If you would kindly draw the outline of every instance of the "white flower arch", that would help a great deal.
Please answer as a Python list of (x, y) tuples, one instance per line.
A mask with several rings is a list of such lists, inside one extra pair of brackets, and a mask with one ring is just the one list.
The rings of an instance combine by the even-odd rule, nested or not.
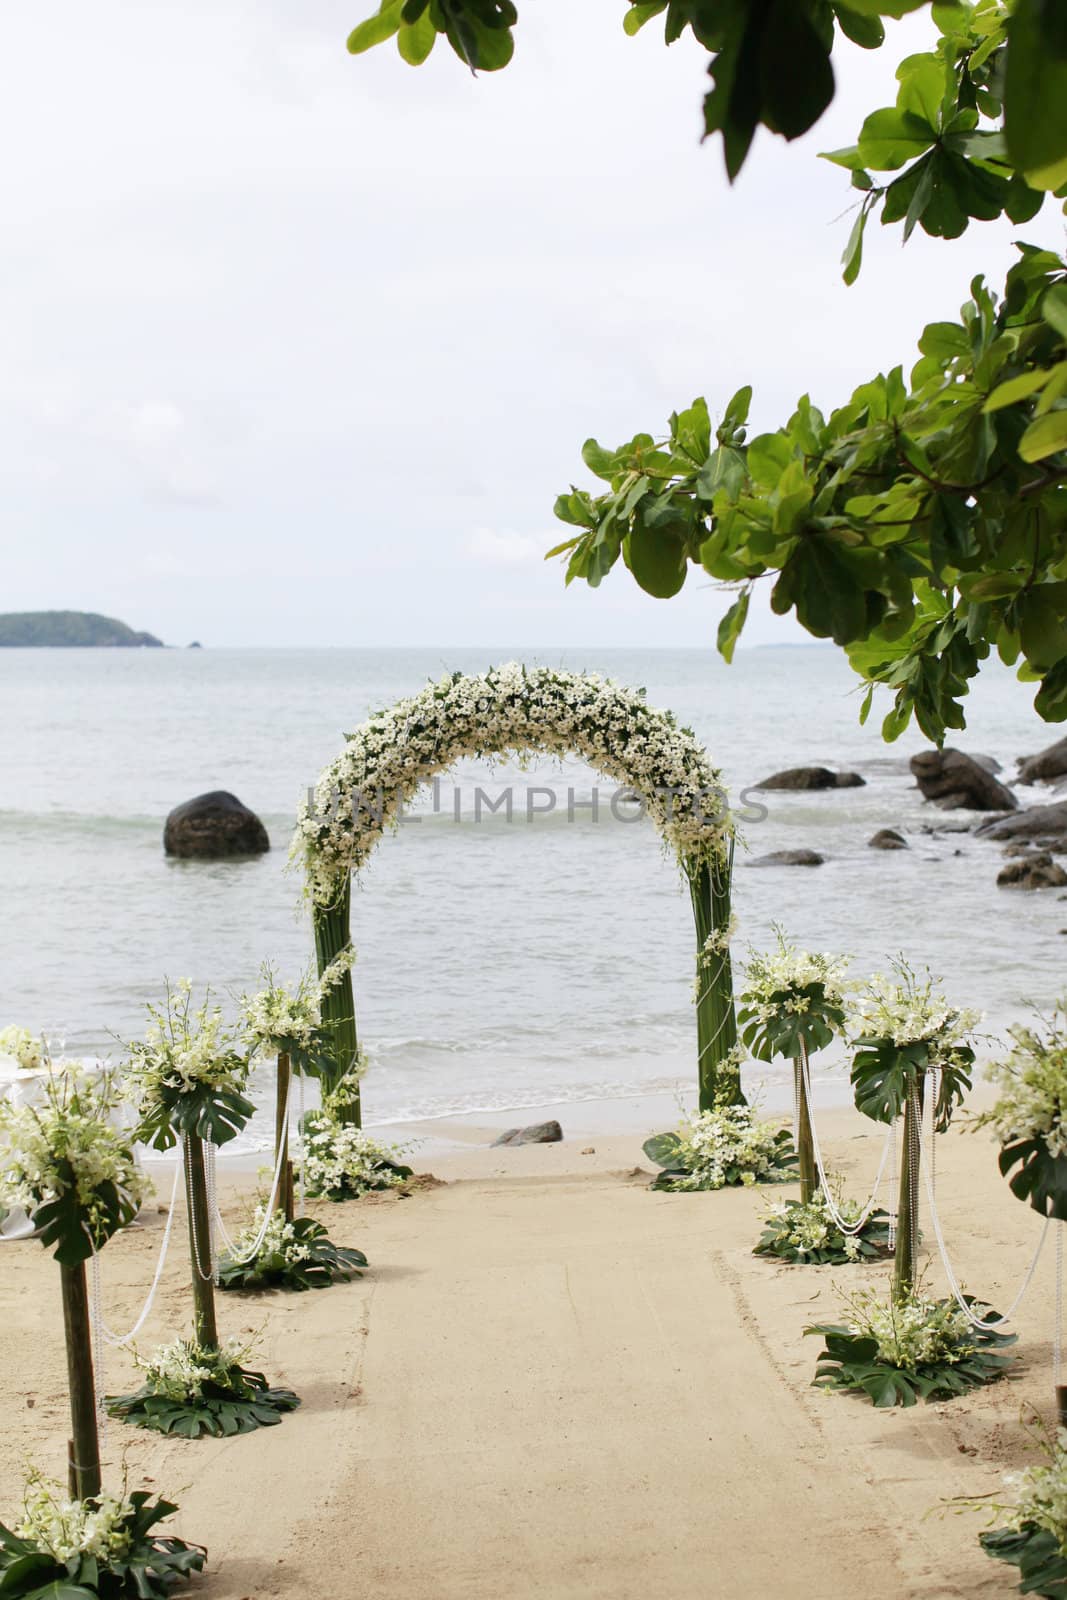
[[(580, 756), (596, 769), (635, 792), (689, 882), (696, 924), (701, 990), (697, 1003), (701, 1106), (739, 1099), (728, 938), (732, 825), (721, 775), (690, 731), (679, 727), (672, 713), (649, 707), (643, 693), (599, 676), (509, 663), (476, 675), (451, 674), (370, 717), (348, 737), (343, 751), (326, 767), (299, 813), (291, 855), (302, 864), (313, 911), (320, 971), (349, 944), (350, 875), (365, 864), (381, 838), (421, 787), (461, 758), (540, 754)], [(340, 1074), (357, 1047), (350, 980), (347, 973), (326, 1007), (338, 1029)], [(707, 940), (717, 933), (723, 946), (717, 966), (709, 974), (706, 958)], [(351, 1110), (358, 1122), (358, 1099)]]

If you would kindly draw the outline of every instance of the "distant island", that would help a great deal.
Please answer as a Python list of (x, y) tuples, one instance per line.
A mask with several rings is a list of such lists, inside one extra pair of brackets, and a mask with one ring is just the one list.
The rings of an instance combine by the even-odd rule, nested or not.
[(42, 611), (0, 614), (0, 647), (163, 647), (162, 641), (149, 633), (135, 631), (121, 621), (93, 613), (74, 611)]

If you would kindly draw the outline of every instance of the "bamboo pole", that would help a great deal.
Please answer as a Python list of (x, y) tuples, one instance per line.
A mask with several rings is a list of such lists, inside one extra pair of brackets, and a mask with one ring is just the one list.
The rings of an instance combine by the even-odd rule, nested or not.
[(74, 1266), (60, 1265), (72, 1434), (68, 1444), (68, 1483), (71, 1498), (81, 1500), (99, 1495), (101, 1491), (101, 1475), (88, 1295), (84, 1261)]
[(901, 1160), (893, 1291), (897, 1297), (911, 1293), (918, 1274), (919, 1219), (919, 1190), (921, 1151), (919, 1138), (924, 1099), (924, 1086), (921, 1081), (909, 1088), (904, 1110), (903, 1151)]
[(277, 1057), (276, 1096), (275, 1159), (280, 1174), (277, 1200), (284, 1213), (286, 1222), (292, 1222), (294, 1218), (292, 1164), (289, 1158), (288, 1120), (288, 1102), (291, 1079), (289, 1054), (281, 1053)]
[(806, 1044), (801, 1040), (801, 1057), (794, 1062), (795, 1088), (797, 1117), (797, 1145), (801, 1198), (802, 1203), (807, 1204), (813, 1200), (819, 1188), (819, 1184), (814, 1152), (814, 1143), (806, 1081), (808, 1061)]
[[(203, 1143), (199, 1136), (191, 1134), (184, 1139), (183, 1148), (188, 1199), (189, 1234), (194, 1308), (194, 1331), (197, 1344), (206, 1349), (218, 1349), (218, 1342), (213, 1278), (210, 1272), (211, 1256), (211, 1225), (207, 1191)], [(204, 1278), (201, 1268), (202, 1264), (208, 1268), (208, 1276)]]

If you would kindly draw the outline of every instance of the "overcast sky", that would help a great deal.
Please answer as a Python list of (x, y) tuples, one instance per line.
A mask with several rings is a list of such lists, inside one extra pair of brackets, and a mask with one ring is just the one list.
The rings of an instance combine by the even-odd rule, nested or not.
[[(657, 24), (633, 41), (621, 33), (622, 5), (599, 0), (524, 0), (513, 66), (475, 82), (444, 45), (416, 72), (390, 47), (350, 59), (343, 41), (369, 0), (189, 0), (133, 6), (122, 0), (7, 7), (0, 32), (0, 122), (4, 146), (0, 430), (7, 534), (2, 609), (85, 608), (116, 615), (178, 644), (707, 644), (725, 602), (695, 574), (673, 602), (647, 600), (620, 570), (595, 594), (540, 559), (562, 534), (550, 511), (557, 491), (588, 479), (579, 454), (587, 435), (615, 445), (703, 392), (715, 413), (742, 382), (754, 384), (756, 425), (776, 426), (804, 390), (828, 410), (874, 370), (910, 360), (923, 322), (955, 313), (976, 270), (998, 283), (1011, 260), (1012, 228), (978, 223), (953, 246), (875, 227), (859, 285), (844, 289), (838, 264), (849, 226), (847, 177), (815, 152), (853, 141), (864, 112), (893, 99), (895, 62), (929, 35), (925, 19), (896, 24), (882, 53), (838, 55), (839, 98), (816, 132), (791, 147), (764, 136), (732, 192), (716, 145), (697, 143), (705, 55), (688, 37), (666, 51)], [(790, 626), (758, 614), (748, 642), (791, 636)], [(1059, 239), (1052, 211), (1022, 231), (1033, 240)]]

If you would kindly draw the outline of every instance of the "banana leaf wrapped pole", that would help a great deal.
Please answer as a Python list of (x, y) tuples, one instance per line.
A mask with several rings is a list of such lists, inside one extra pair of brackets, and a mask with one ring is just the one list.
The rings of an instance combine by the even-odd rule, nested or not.
[(275, 1156), (277, 1168), (280, 1174), (278, 1198), (279, 1206), (284, 1212), (286, 1222), (291, 1223), (294, 1219), (294, 1191), (292, 1162), (289, 1158), (289, 1126), (288, 1105), (291, 1081), (290, 1056), (281, 1051), (277, 1056), (276, 1087)]
[(99, 1496), (102, 1486), (89, 1303), (84, 1260), (74, 1265), (60, 1265), (72, 1436), (68, 1443), (68, 1483), (71, 1499), (80, 1500)]
[(809, 1070), (808, 1054), (806, 1041), (801, 1038), (801, 1055), (794, 1060), (794, 1078), (797, 1131), (797, 1148), (801, 1202), (807, 1205), (814, 1199), (820, 1187), (815, 1157), (810, 1104), (807, 1089)]
[(731, 916), (732, 851), (711, 867), (704, 863), (688, 874), (697, 941), (697, 975), (698, 991), (696, 1009), (698, 1060), (698, 1107), (704, 1112), (726, 1104), (745, 1103), (736, 1062), (737, 1029), (729, 939)]
[(203, 1349), (218, 1349), (218, 1340), (215, 1301), (211, 1216), (207, 1185), (204, 1142), (197, 1134), (187, 1134), (183, 1140), (183, 1155), (188, 1201), (188, 1217), (195, 1334), (196, 1341)]

